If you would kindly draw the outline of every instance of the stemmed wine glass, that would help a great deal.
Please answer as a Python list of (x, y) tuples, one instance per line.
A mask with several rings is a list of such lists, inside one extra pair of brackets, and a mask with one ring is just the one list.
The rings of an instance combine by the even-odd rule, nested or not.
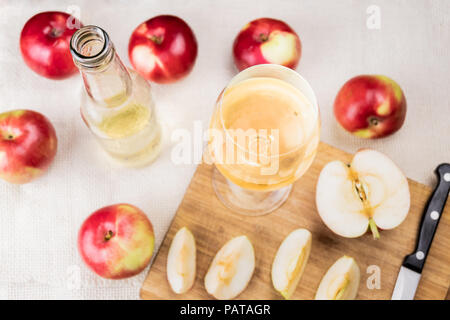
[(305, 173), (310, 166), (316, 154), (319, 142), (320, 125), (319, 112), (316, 97), (309, 83), (295, 71), (279, 65), (265, 64), (247, 68), (234, 77), (219, 96), (210, 124), (208, 150), (215, 167), (213, 174), (213, 187), (218, 197), (225, 206), (241, 214), (253, 216), (267, 214), (282, 205), (288, 197), (293, 183)]

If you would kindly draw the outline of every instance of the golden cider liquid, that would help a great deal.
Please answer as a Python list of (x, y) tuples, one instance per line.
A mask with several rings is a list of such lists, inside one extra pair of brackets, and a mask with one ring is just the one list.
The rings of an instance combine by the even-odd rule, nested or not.
[[(300, 90), (289, 83), (279, 79), (266, 77), (255, 77), (238, 82), (225, 90), (220, 98), (210, 125), (211, 132), (222, 132), (224, 138), (219, 140), (210, 132), (209, 146), (213, 160), (218, 170), (229, 180), (242, 188), (263, 191), (275, 190), (291, 184), (302, 175), (310, 166), (316, 153), (319, 141), (319, 132), (320, 128), (318, 111)], [(236, 134), (239, 130), (252, 133), (244, 139)]]
[(99, 108), (93, 104), (87, 97), (83, 100), (82, 107), (82, 112), (83, 118), (104, 148), (113, 160), (123, 165), (136, 167), (148, 164), (156, 158), (160, 152), (161, 148), (161, 129), (154, 113), (155, 109), (148, 85), (142, 78), (137, 75), (134, 71), (130, 70), (130, 75), (133, 82), (133, 92), (129, 95), (120, 93), (105, 100), (106, 107)]

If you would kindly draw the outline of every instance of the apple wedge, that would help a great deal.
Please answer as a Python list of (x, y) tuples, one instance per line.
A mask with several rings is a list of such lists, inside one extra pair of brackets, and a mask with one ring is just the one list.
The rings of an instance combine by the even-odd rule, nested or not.
[(379, 238), (378, 228), (385, 229), (393, 229), (402, 223), (408, 214), (410, 206), (410, 193), (407, 179), (397, 166), (385, 155), (377, 151), (369, 149), (364, 149), (357, 152), (354, 156), (351, 163), (347, 165), (340, 161), (332, 161), (325, 166), (320, 173), (316, 189), (316, 203), (318, 212), (325, 225), (335, 233), (343, 237), (354, 238), (361, 236), (370, 228), (375, 239)]
[(228, 241), (218, 252), (212, 262), (205, 277), (205, 287), (208, 293), (220, 300), (225, 300), (232, 299), (239, 295), (247, 286), (253, 274), (255, 267), (255, 256), (253, 247), (247, 236), (239, 236)]
[(289, 234), (280, 245), (274, 260), (272, 267), (272, 282), (274, 287), (285, 299), (289, 299), (295, 290), (306, 266), (311, 248), (312, 237), (310, 232), (305, 229), (297, 229)]
[(360, 281), (360, 270), (355, 260), (352, 257), (344, 256), (339, 259), (331, 266), (323, 277), (316, 293), (315, 300), (354, 300), (357, 294)]
[(173, 239), (168, 252), (167, 265), (167, 276), (170, 286), (175, 293), (182, 294), (188, 291), (194, 283), (196, 272), (196, 246), (194, 237), (187, 227), (183, 227), (178, 231)]

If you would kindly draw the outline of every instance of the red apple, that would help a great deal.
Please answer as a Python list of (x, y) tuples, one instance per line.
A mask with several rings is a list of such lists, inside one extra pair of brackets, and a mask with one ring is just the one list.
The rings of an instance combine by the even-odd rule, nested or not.
[(12, 183), (21, 184), (27, 183), (40, 176), (45, 172), (53, 160), (55, 156), (57, 148), (57, 139), (54, 127), (46, 117), (37, 112), (29, 110), (15, 110), (0, 114), (0, 178)]
[(359, 137), (366, 138), (380, 138), (391, 134), (400, 129), (404, 122), (406, 114), (406, 100), (401, 88), (394, 80), (382, 75), (361, 75), (348, 80), (340, 90), (334, 102), (334, 109), (335, 117), (344, 129)]
[(78, 237), (78, 246), (80, 254), (87, 265), (96, 273), (102, 277), (110, 279), (118, 279), (130, 277), (139, 273), (147, 266), (151, 259), (154, 247), (154, 234), (152, 224), (145, 214), (141, 210), (134, 206), (129, 204), (117, 204), (102, 208), (93, 213), (85, 220), (80, 229)]
[(131, 63), (136, 71), (148, 80), (160, 83), (168, 83), (176, 81), (187, 75), (193, 67), (197, 56), (197, 42), (193, 32), (186, 22), (177, 17), (169, 15), (162, 15), (150, 19), (140, 25), (135, 29), (130, 38), (128, 50)]
[(279, 20), (268, 18), (260, 18), (249, 23), (242, 29), (234, 41), (233, 50), (234, 59), (236, 67), (241, 71), (251, 66), (259, 64), (279, 64), (294, 69), (297, 67), (301, 56), (301, 43), (299, 38), (293, 29), (284, 22)]
[(82, 24), (77, 20), (66, 13), (53, 11), (55, 12), (43, 12), (35, 15), (27, 21), (22, 30), (20, 38), (20, 47), (23, 58), (27, 65), (34, 71), (40, 75), (52, 79), (61, 79), (66, 78), (77, 72), (77, 69), (73, 62), (70, 50), (70, 40), (72, 35)]

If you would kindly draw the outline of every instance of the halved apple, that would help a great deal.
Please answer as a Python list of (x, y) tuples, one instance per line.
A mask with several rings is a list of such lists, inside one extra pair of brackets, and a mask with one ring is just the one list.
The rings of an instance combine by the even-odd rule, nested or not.
[(225, 300), (232, 299), (239, 295), (247, 286), (253, 274), (255, 267), (255, 256), (253, 247), (247, 236), (239, 236), (228, 241), (217, 253), (211, 264), (205, 277), (205, 287), (208, 293), (220, 300)]
[(297, 229), (289, 234), (280, 245), (274, 260), (272, 267), (272, 280), (274, 288), (286, 299), (289, 299), (295, 290), (302, 275), (308, 259), (311, 248), (312, 237), (310, 232), (305, 229)]
[(187, 227), (183, 227), (178, 231), (173, 239), (168, 252), (167, 265), (167, 275), (168, 281), (172, 289), (175, 293), (180, 294), (187, 292), (192, 286), (194, 282), (196, 274), (196, 246), (194, 237)]
[(341, 236), (351, 238), (359, 237), (365, 233), (369, 227), (373, 234), (374, 238), (379, 238), (378, 227), (382, 229), (393, 229), (402, 223), (408, 214), (410, 206), (410, 193), (407, 179), (397, 166), (385, 155), (377, 151), (369, 149), (364, 149), (359, 151), (354, 155), (351, 164), (347, 165), (340, 161), (333, 161), (327, 164), (321, 171), (316, 188), (316, 203), (318, 212), (323, 221), (332, 231)]
[(315, 297), (316, 300), (354, 300), (357, 294), (360, 281), (360, 270), (355, 260), (351, 257), (343, 256), (334, 263), (328, 270), (321, 281)]

